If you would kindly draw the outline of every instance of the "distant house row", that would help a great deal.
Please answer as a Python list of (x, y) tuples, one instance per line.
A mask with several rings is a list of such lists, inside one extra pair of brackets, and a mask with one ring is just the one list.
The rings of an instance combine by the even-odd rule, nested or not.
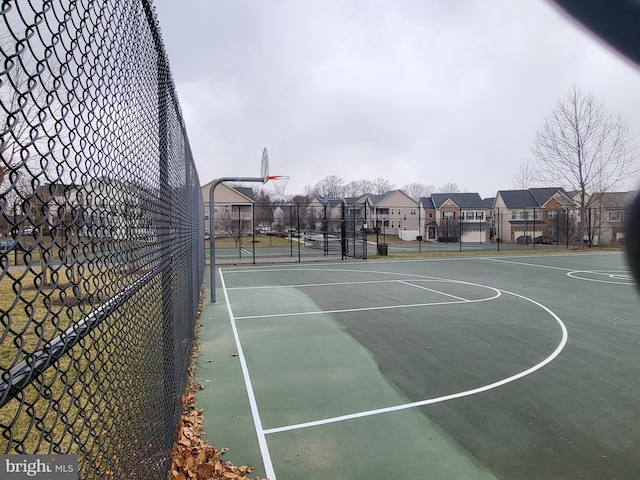
[[(499, 190), (494, 197), (482, 199), (478, 193), (440, 193), (415, 200), (400, 190), (393, 190), (381, 195), (365, 195), (355, 198), (296, 197), (296, 203), (270, 202), (257, 202), (252, 188), (220, 185), (216, 188), (213, 216), (209, 204), (210, 183), (201, 187), (204, 206), (204, 228), (207, 233), (212, 225), (215, 235), (233, 236), (258, 230), (262, 231), (299, 229), (322, 231), (339, 230), (343, 218), (348, 219), (352, 226), (385, 235), (396, 235), (405, 240), (467, 242), (516, 242), (520, 239), (532, 240), (542, 235), (559, 242), (574, 243), (588, 241), (593, 244), (619, 246), (624, 240), (624, 227), (626, 212), (634, 197), (634, 192), (613, 192), (591, 195), (588, 199), (588, 212), (581, 219), (578, 192), (569, 192), (561, 188), (532, 188), (524, 190)], [(13, 219), (6, 215), (0, 216), (0, 235), (7, 235), (15, 222), (24, 233), (36, 226), (47, 227), (73, 225), (85, 232), (99, 237), (124, 238), (140, 237), (155, 238), (154, 220), (145, 210), (145, 205), (155, 202), (156, 195), (132, 184), (97, 178), (82, 186), (55, 184), (41, 185), (29, 201), (29, 212), (18, 212), (13, 206)], [(8, 213), (12, 206), (4, 207)]]
[[(577, 192), (568, 192), (561, 188), (532, 188), (524, 190), (499, 190), (494, 197), (482, 199), (478, 193), (440, 193), (415, 200), (400, 190), (394, 190), (381, 195), (365, 195), (355, 198), (335, 198), (317, 197), (298, 202), (293, 206), (278, 204), (263, 204), (256, 202), (252, 189), (221, 184), (215, 190), (214, 229), (215, 235), (229, 235), (235, 232), (247, 232), (253, 229), (287, 229), (296, 227), (288, 210), (295, 207), (297, 221), (302, 221), (302, 229), (318, 230), (326, 228), (327, 222), (338, 220), (344, 215), (346, 219), (356, 219), (362, 227), (375, 232), (398, 236), (406, 240), (421, 239), (428, 242), (448, 241), (477, 242), (517, 242), (523, 238), (529, 241), (542, 236), (548, 237), (557, 242), (579, 243), (578, 233), (587, 230), (592, 244), (617, 246), (623, 242), (626, 211), (634, 196), (634, 192), (612, 192), (590, 196), (587, 224), (580, 230), (579, 197)], [(209, 184), (202, 187), (205, 207), (205, 231), (209, 231)]]
[(96, 177), (81, 185), (66, 183), (48, 183), (39, 185), (31, 195), (24, 194), (26, 200), (14, 195), (13, 199), (2, 198), (0, 204), (8, 214), (0, 216), (0, 236), (16, 235), (19, 230), (23, 235), (30, 234), (36, 227), (46, 233), (56, 228), (66, 234), (89, 235), (96, 237), (118, 239), (137, 238), (156, 239), (156, 225), (157, 216), (149, 212), (149, 205), (156, 203), (157, 193), (130, 182), (118, 181), (104, 177)]

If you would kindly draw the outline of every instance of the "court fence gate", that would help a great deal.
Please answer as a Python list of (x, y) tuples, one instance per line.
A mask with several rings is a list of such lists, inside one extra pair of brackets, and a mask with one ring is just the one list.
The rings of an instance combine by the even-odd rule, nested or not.
[(320, 208), (310, 208), (308, 202), (256, 202), (251, 205), (237, 206), (226, 208), (222, 205), (217, 205), (214, 231), (216, 238), (216, 263), (235, 263), (239, 261), (255, 261), (259, 259), (265, 261), (287, 260), (296, 262), (315, 261), (321, 256), (327, 259), (348, 258), (367, 259), (370, 251), (376, 248), (366, 213), (350, 209), (343, 201), (338, 201), (336, 205), (325, 205)]
[(0, 437), (1, 454), (78, 454), (81, 479), (165, 479), (182, 409), (181, 398), (187, 378), (204, 270), (203, 201), (177, 95), (151, 0), (122, 0), (115, 2), (34, 2), (3, 0), (0, 12)]

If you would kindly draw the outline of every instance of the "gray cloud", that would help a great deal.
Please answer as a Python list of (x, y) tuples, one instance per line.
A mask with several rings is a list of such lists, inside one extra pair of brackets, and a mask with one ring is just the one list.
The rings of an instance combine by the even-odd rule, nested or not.
[(348, 181), (384, 177), (399, 186), (414, 182), (437, 185), (450, 182), (490, 197), (500, 188), (510, 188), (519, 163), (531, 158), (529, 148), (535, 133), (558, 99), (574, 84), (592, 91), (636, 128), (640, 126), (639, 70), (578, 27), (544, 1), (515, 2), (511, 0), (459, 1), (301, 1), (195, 0), (187, 2), (156, 0), (156, 7), (202, 183), (223, 176), (256, 176), (263, 146), (269, 149), (272, 173), (291, 175), (288, 193), (294, 193), (330, 174)]

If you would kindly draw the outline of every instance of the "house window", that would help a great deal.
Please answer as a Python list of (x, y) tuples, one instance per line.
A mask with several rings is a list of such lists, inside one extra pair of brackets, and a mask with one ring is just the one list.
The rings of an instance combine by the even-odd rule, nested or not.
[(226, 214), (230, 213), (231, 209), (231, 206), (227, 204), (225, 205), (224, 206), (224, 213)]
[(415, 208), (411, 208), (410, 211), (410, 215), (416, 215), (416, 210)]
[(517, 218), (517, 214), (516, 211), (512, 211), (511, 214), (511, 219), (514, 220)]
[(530, 212), (522, 210), (524, 211), (520, 212), (520, 218), (525, 220), (529, 218), (529, 213)]
[(483, 220), (484, 218), (484, 212), (476, 212), (475, 215), (476, 220)]
[(609, 221), (614, 222), (624, 222), (625, 220), (625, 212), (623, 211), (610, 211), (609, 214)]
[(433, 218), (433, 213), (429, 213), (429, 218)]
[(455, 212), (450, 211), (447, 211), (443, 212), (443, 218), (446, 219), (454, 219), (455, 217)]
[(558, 217), (558, 211), (556, 210), (550, 210), (546, 212), (546, 218), (549, 219), (557, 219)]
[(393, 215), (394, 214), (394, 210), (392, 207), (390, 210), (390, 214)]
[(391, 221), (391, 227), (393, 230), (394, 226), (394, 221)]

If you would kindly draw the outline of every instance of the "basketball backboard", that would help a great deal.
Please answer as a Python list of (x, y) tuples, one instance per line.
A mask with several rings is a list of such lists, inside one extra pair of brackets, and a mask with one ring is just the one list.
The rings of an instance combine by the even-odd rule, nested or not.
[(269, 161), (267, 148), (265, 147), (263, 151), (261, 165), (261, 176), (263, 180), (263, 183), (266, 183), (268, 181), (269, 173)]

